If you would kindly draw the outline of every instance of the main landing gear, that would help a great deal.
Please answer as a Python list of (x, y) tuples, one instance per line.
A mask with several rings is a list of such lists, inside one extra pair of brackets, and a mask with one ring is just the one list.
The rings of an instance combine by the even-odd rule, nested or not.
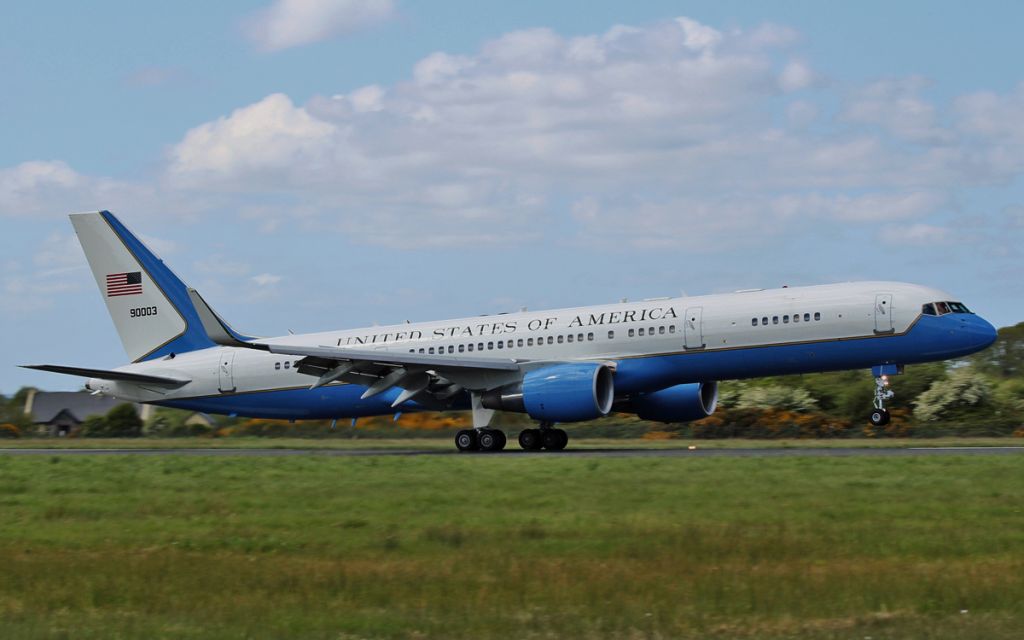
[[(481, 451), (486, 452), (495, 452), (503, 450), (507, 442), (504, 432), (488, 427), (496, 411), (483, 407), (479, 393), (472, 393), (470, 397), (474, 428), (461, 430), (455, 436), (456, 447), (461, 452)], [(537, 451), (543, 449), (550, 451), (562, 451), (568, 444), (568, 434), (563, 430), (554, 428), (554, 422), (541, 422), (538, 429), (524, 429), (518, 436), (519, 445), (526, 451)]]
[(568, 440), (568, 435), (564, 430), (560, 429), (554, 428), (552, 423), (542, 422), (537, 429), (526, 429), (520, 432), (518, 439), (521, 448), (528, 451), (537, 451), (543, 449), (551, 451), (561, 451), (567, 446)]
[[(484, 452), (495, 452), (503, 450), (508, 442), (505, 433), (498, 429), (482, 428), (460, 430), (455, 437), (456, 448), (461, 452), (479, 451)], [(539, 429), (526, 429), (520, 432), (518, 439), (520, 447), (527, 451), (562, 451), (568, 444), (568, 435), (564, 430), (553, 428), (550, 424), (542, 423)]]
[(869, 419), (872, 425), (878, 427), (888, 425), (891, 418), (888, 410), (884, 408), (885, 401), (893, 398), (895, 394), (889, 387), (889, 373), (895, 374), (902, 373), (902, 367), (894, 365), (885, 365), (872, 368), (872, 371), (875, 376), (874, 408), (870, 415)]

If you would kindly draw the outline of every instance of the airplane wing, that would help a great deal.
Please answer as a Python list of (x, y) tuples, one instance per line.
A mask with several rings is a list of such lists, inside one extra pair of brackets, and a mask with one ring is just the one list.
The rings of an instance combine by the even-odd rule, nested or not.
[(368, 387), (361, 397), (368, 398), (396, 387), (404, 390), (392, 404), (396, 407), (413, 398), (419, 404), (437, 409), (444, 409), (466, 392), (478, 392), (518, 381), (523, 373), (519, 363), (512, 359), (490, 358), (468, 358), (462, 355), (434, 355), (372, 349), (345, 348), (332, 346), (303, 346), (268, 343), (238, 334), (215, 312), (195, 289), (189, 289), (188, 293), (206, 333), (212, 341), (223, 346), (262, 350), (277, 354), (302, 357), (297, 366), (299, 372), (316, 377), (312, 389), (337, 381), (341, 381)]
[(163, 386), (179, 387), (191, 382), (191, 379), (182, 377), (160, 376), (122, 371), (97, 369), (54, 365), (19, 365), (24, 368), (112, 381), (120, 381)]
[(481, 391), (519, 380), (522, 374), (520, 364), (511, 359), (481, 358), (468, 358), (460, 356), (444, 356), (324, 346), (312, 347), (254, 342), (247, 345), (251, 348), (261, 349), (277, 354), (298, 356), (302, 358), (297, 364), (299, 373), (318, 376), (310, 388), (316, 388), (338, 380), (368, 387), (361, 397), (368, 398), (395, 387), (404, 389), (391, 406), (397, 407), (407, 401), (415, 399), (420, 404), (442, 408), (464, 391)]

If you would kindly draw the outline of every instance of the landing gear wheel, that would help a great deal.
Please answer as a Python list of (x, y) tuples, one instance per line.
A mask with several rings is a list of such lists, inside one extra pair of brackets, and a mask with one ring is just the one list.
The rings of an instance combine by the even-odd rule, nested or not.
[(882, 409), (875, 409), (870, 416), (870, 421), (873, 426), (886, 426), (890, 421), (890, 414), (888, 410)]
[(478, 436), (476, 431), (472, 429), (467, 429), (465, 430), (460, 430), (455, 437), (455, 443), (458, 450), (462, 452), (478, 450), (479, 446)]
[(478, 434), (478, 442), (480, 450), (484, 451), (493, 452), (501, 451), (505, 446), (507, 441), (505, 435), (502, 431), (495, 429), (481, 429)]
[(540, 429), (525, 429), (519, 433), (518, 441), (521, 448), (528, 451), (537, 451), (541, 449), (543, 445)]
[(542, 431), (542, 439), (543, 447), (550, 451), (560, 451), (564, 449), (568, 442), (568, 435), (564, 430), (558, 429), (546, 429)]

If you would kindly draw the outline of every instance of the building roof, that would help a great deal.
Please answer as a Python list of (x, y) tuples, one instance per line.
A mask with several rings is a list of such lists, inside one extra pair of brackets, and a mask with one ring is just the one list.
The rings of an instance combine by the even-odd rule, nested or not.
[(123, 401), (103, 396), (94, 396), (87, 392), (37, 392), (32, 403), (32, 413), (31, 418), (34, 423), (50, 423), (64, 410), (79, 422), (83, 422), (87, 417), (106, 414), (113, 408), (123, 403)]

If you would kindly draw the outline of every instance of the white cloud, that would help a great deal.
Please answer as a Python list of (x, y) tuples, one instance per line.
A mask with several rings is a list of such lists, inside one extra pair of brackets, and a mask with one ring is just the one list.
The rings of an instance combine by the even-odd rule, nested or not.
[(251, 277), (252, 282), (261, 287), (266, 287), (275, 285), (281, 282), (283, 278), (283, 276), (266, 273), (264, 273)]
[(926, 79), (918, 77), (881, 80), (856, 90), (848, 99), (839, 117), (847, 122), (874, 125), (899, 138), (919, 143), (949, 143), (953, 138), (950, 131), (940, 125), (935, 107), (920, 95), (930, 84)]
[(284, 94), (273, 94), (252, 105), (236, 110), (230, 115), (190, 130), (181, 142), (172, 148), (168, 176), (171, 182), (179, 186), (205, 185), (212, 186), (231, 182), (240, 176), (299, 180), (310, 167), (318, 165), (327, 151), (323, 142), (337, 130), (333, 125), (310, 116), (306, 110), (295, 106)]
[(265, 51), (276, 51), (317, 42), (356, 31), (390, 19), (396, 14), (392, 0), (276, 0), (272, 5), (261, 10), (247, 19), (243, 25), (244, 32), (252, 42)]
[(81, 175), (63, 161), (27, 161), (12, 167), (0, 169), (0, 216), (62, 216), (73, 212), (130, 207), (148, 201), (151, 190), (147, 187), (106, 178)]
[(880, 233), (881, 240), (887, 244), (895, 246), (928, 246), (948, 244), (952, 238), (951, 230), (947, 228), (923, 223), (917, 223), (911, 225), (903, 226), (889, 225), (883, 228)]

